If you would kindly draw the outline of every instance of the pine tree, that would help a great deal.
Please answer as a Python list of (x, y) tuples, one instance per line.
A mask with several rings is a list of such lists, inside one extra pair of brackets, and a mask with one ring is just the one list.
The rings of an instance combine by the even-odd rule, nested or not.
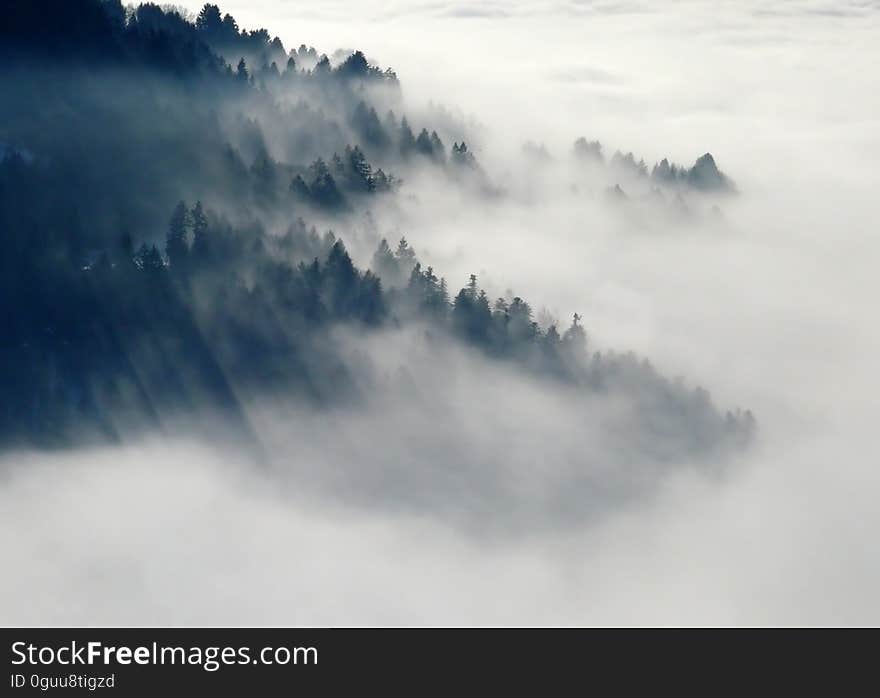
[(399, 263), (401, 273), (406, 274), (410, 272), (417, 263), (415, 251), (409, 246), (405, 237), (402, 237), (399, 241), (395, 255)]
[(459, 165), (473, 168), (476, 167), (476, 160), (473, 154), (468, 149), (467, 144), (463, 141), (460, 143), (453, 143), (451, 158), (452, 162)]
[(223, 39), (226, 41), (233, 41), (239, 37), (239, 28), (236, 21), (233, 16), (228, 13), (224, 15), (222, 23), (223, 27)]
[(440, 281), (438, 295), (439, 303), (443, 306), (444, 310), (448, 310), (450, 302), (449, 294), (448, 290), (448, 286), (445, 278), (441, 278)]
[(385, 307), (381, 279), (368, 270), (361, 279), (355, 304), (358, 318), (369, 325), (377, 325), (385, 315)]
[(203, 209), (201, 201), (197, 201), (190, 214), (193, 235), (193, 239), (191, 252), (194, 257), (198, 259), (203, 260), (207, 258), (209, 245), (208, 234), (208, 221)]
[[(346, 174), (346, 167), (344, 161), (335, 151), (331, 159), (330, 168), (333, 175), (337, 178), (342, 179)], [(350, 151), (350, 146), (346, 146), (346, 156)]]
[(222, 26), (222, 20), (220, 10), (218, 6), (214, 4), (205, 4), (203, 8), (199, 13), (196, 20), (196, 27), (200, 32), (204, 32), (210, 36), (215, 35), (219, 32)]
[(446, 156), (444, 144), (436, 132), (437, 131), (432, 131), (430, 137), (432, 148), (432, 154), (435, 160), (439, 162), (445, 162)]
[(377, 148), (383, 148), (387, 146), (389, 141), (388, 135), (382, 125), (374, 108), (368, 107), (364, 101), (360, 101), (356, 107), (352, 119), (352, 123), (354, 127), (361, 136), (365, 142)]
[(578, 313), (574, 313), (572, 324), (565, 332), (562, 339), (563, 346), (572, 353), (577, 352), (582, 354), (586, 351), (587, 341), (586, 332), (579, 323), (582, 318)]
[(386, 239), (382, 238), (376, 251), (373, 256), (371, 264), (371, 268), (380, 278), (385, 279), (387, 286), (397, 285), (400, 281), (400, 268), (397, 260), (391, 250)]
[(372, 176), (372, 182), (374, 191), (381, 192), (391, 191), (395, 185), (395, 180), (387, 175), (385, 173), (380, 167)]
[(423, 128), (416, 139), (415, 146), (418, 152), (430, 158), (434, 157), (433, 144), (427, 130)]
[(251, 173), (255, 189), (258, 196), (271, 201), (274, 197), (277, 189), (278, 167), (272, 158), (264, 150), (256, 158), (251, 167)]
[(345, 200), (334, 179), (329, 173), (318, 177), (310, 184), (309, 189), (312, 198), (314, 202), (323, 207), (330, 209), (335, 209), (345, 207)]
[(237, 65), (236, 74), (237, 79), (246, 84), (249, 80), (249, 74), (246, 63), (245, 59), (242, 57)]
[(453, 303), (452, 312), (452, 321), (453, 327), (458, 333), (472, 341), (483, 344), (488, 343), (492, 316), (486, 293), (478, 288), (476, 275), (471, 274), (468, 285), (460, 290)]
[(358, 273), (341, 240), (337, 240), (332, 247), (325, 266), (325, 286), (329, 300), (329, 305), (337, 317), (342, 318), (349, 316), (354, 309), (353, 306), (358, 289)]
[(118, 252), (123, 261), (130, 263), (134, 256), (134, 250), (133, 241), (130, 231), (124, 230), (121, 234), (118, 243)]
[(400, 125), (398, 120), (393, 110), (389, 110), (386, 115), (385, 120), (385, 127), (388, 133), (393, 134), (398, 134), (400, 129)]
[(316, 64), (312, 72), (315, 76), (319, 77), (328, 76), (332, 71), (329, 59), (326, 55), (322, 55)]
[(291, 181), (289, 188), (290, 191), (303, 198), (307, 198), (311, 195), (307, 184), (300, 174), (297, 174)]
[(416, 144), (414, 136), (406, 117), (403, 117), (399, 132), (399, 146), (401, 154), (405, 156), (409, 155), (415, 148)]
[(374, 183), (372, 179), (372, 168), (363, 153), (357, 145), (353, 148), (347, 146), (345, 151), (347, 163), (350, 171), (350, 175), (349, 179), (353, 188), (357, 190), (368, 192), (374, 190)]
[(478, 291), (477, 276), (471, 273), (468, 284), (466, 288), (468, 296), (471, 301), (475, 301), (477, 297)]
[(139, 249), (135, 256), (135, 264), (141, 270), (151, 274), (156, 274), (164, 269), (164, 263), (161, 254), (155, 244), (149, 245), (143, 243)]
[(165, 250), (170, 266), (177, 271), (181, 271), (185, 268), (189, 251), (189, 246), (187, 241), (188, 211), (185, 203), (181, 200), (175, 208), (170, 219), (166, 240)]
[(509, 321), (507, 326), (510, 340), (516, 344), (531, 341), (537, 334), (537, 324), (532, 321), (532, 311), (530, 306), (521, 297), (514, 297), (508, 308), (508, 313)]

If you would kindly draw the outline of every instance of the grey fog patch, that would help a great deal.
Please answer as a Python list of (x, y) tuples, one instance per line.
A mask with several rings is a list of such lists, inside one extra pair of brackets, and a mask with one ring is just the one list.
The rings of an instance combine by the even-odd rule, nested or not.
[(585, 66), (578, 68), (572, 68), (554, 71), (551, 73), (551, 77), (561, 82), (580, 83), (592, 83), (602, 85), (618, 86), (626, 84), (627, 80), (624, 77), (602, 69)]

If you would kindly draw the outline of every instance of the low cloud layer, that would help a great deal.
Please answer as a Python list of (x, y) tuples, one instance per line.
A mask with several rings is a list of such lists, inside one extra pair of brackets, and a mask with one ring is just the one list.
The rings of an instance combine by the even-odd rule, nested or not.
[[(260, 477), (206, 447), (183, 443), (149, 444), (71, 457), (21, 459), (4, 477), (2, 545), (11, 570), (2, 583), (5, 622), (176, 624), (690, 624), (870, 624), (878, 621), (873, 598), (880, 560), (869, 539), (879, 522), (872, 502), (878, 479), (869, 467), (845, 467), (828, 474), (839, 444), (799, 435), (795, 446), (765, 451), (737, 475), (721, 483), (683, 472), (668, 483), (661, 497), (624, 510), (596, 525), (501, 540), (466, 534), (437, 519), (403, 511), (364, 509), (342, 500), (279, 489), (273, 477)], [(292, 445), (288, 466), (309, 468), (315, 463)]]

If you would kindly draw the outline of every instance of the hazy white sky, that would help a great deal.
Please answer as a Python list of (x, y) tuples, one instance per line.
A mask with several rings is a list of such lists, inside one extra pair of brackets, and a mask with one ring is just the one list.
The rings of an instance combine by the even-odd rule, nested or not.
[[(725, 210), (731, 228), (726, 236), (697, 231), (619, 236), (609, 222), (551, 198), (543, 205), (454, 212), (420, 192), (424, 205), (406, 236), (457, 285), (473, 270), (498, 291), (509, 287), (562, 316), (579, 309), (599, 346), (636, 349), (670, 374), (682, 374), (707, 386), (721, 405), (749, 405), (757, 414), (762, 436), (754, 451), (720, 480), (682, 472), (642, 507), (626, 508), (597, 524), (489, 542), (452, 518), (351, 505), (357, 495), (285, 496), (269, 481), (253, 481), (202, 444), (147, 444), (71, 457), (20, 456), (10, 460), (0, 490), (0, 544), (10, 568), (24, 571), (0, 580), (0, 599), (33, 599), (33, 606), (0, 601), (3, 622), (137, 623), (734, 624), (880, 623), (880, 562), (876, 431), (880, 388), (876, 217), (880, 132), (880, 2), (324, 2), (237, 0), (220, 4), (246, 27), (266, 26), (290, 47), (304, 42), (330, 54), (339, 47), (361, 47), (373, 61), (396, 68), (413, 109), (432, 99), (473, 115), (488, 127), (482, 162), (499, 173), (527, 137), (561, 155), (580, 134), (655, 160), (665, 156), (688, 163), (708, 149), (743, 191)], [(333, 434), (295, 428), (289, 459), (294, 472), (355, 462), (374, 423), (355, 418), (339, 426), (345, 445), (328, 449)], [(524, 458), (578, 446), (574, 432), (534, 420)], [(481, 413), (487, 430), (526, 423), (497, 405), (504, 419)], [(462, 442), (488, 452), (493, 444), (477, 429)], [(510, 383), (511, 396), (538, 401), (527, 386)]]

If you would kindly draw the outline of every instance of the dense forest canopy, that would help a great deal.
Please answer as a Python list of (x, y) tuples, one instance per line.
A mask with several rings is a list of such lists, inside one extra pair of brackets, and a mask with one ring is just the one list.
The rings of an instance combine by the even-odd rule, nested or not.
[[(217, 6), (208, 3), (194, 19), (150, 3), (125, 8), (119, 0), (7, 1), (0, 33), (0, 309), (3, 406), (0, 410), (0, 437), (7, 446), (27, 443), (50, 447), (92, 440), (119, 440), (129, 433), (166, 428), (181, 416), (222, 413), (246, 435), (248, 403), (263, 396), (284, 396), (321, 407), (365, 398), (333, 329), (344, 325), (363, 335), (414, 326), (440, 341), (451, 341), (541, 380), (569, 386), (587, 395), (626, 399), (632, 432), (651, 437), (647, 452), (664, 462), (742, 447), (755, 429), (750, 412), (718, 410), (705, 390), (667, 379), (634, 354), (596, 351), (579, 314), (563, 326), (540, 326), (530, 303), (518, 296), (491, 298), (476, 276), (448, 281), (421, 261), (406, 236), (379, 231), (373, 258), (359, 268), (339, 233), (378, 205), (394, 205), (413, 173), (426, 171), (476, 197), (504, 196), (457, 127), (409, 120), (396, 72), (373, 65), (360, 50), (332, 59), (305, 44), (290, 49), (264, 29), (244, 30)], [(610, 196), (626, 198), (641, 190), (681, 203), (683, 195), (734, 193), (735, 187), (707, 152), (688, 168), (663, 160), (650, 168), (631, 153), (605, 157), (601, 143), (579, 138), (569, 155), (577, 168), (598, 170)], [(524, 168), (553, 158), (541, 145), (523, 148)]]

